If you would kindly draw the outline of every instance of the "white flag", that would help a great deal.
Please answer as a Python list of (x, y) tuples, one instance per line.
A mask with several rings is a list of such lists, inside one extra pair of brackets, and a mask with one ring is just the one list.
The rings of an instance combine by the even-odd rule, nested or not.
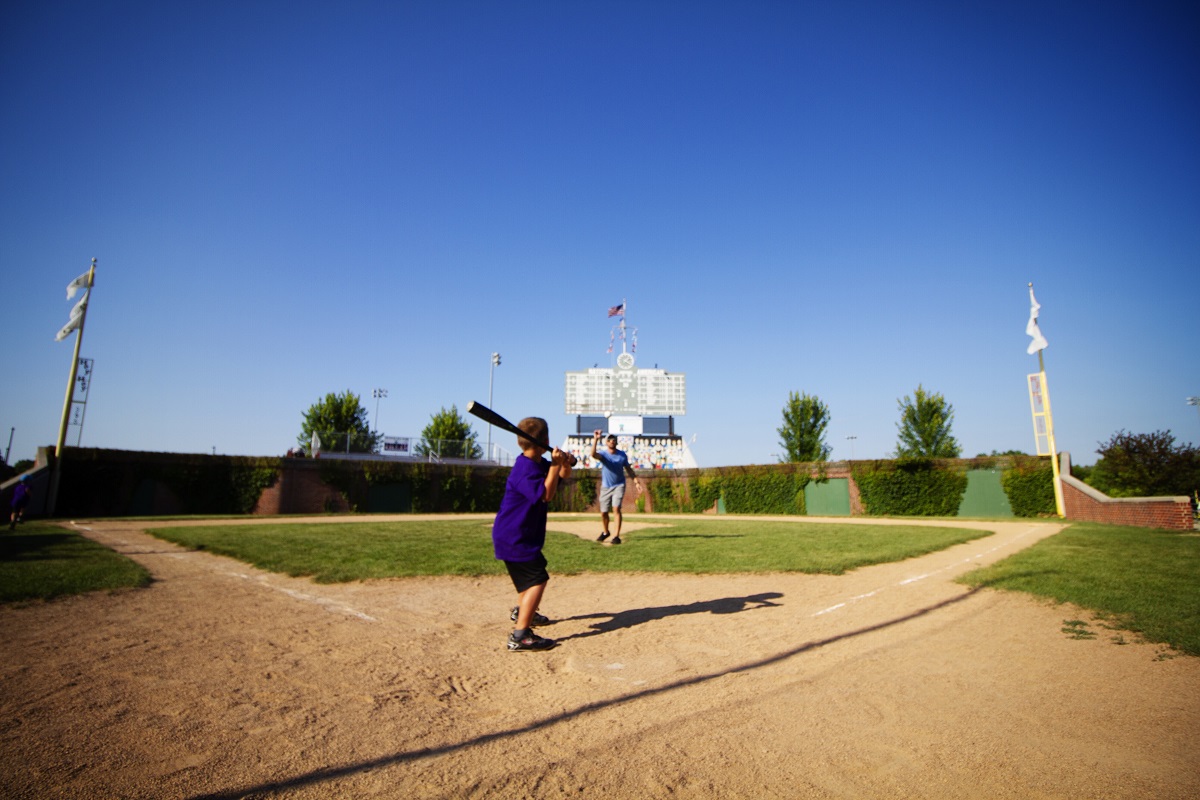
[(73, 318), (56, 334), (55, 341), (61, 341), (78, 328), (80, 320), (80, 318)]
[(80, 288), (84, 288), (88, 286), (89, 272), (85, 272), (68, 284), (66, 299), (71, 300)]
[(1035, 299), (1032, 287), (1030, 285), (1030, 299), (1031, 305), (1029, 321), (1027, 322), (1026, 332), (1032, 339), (1027, 349), (1027, 354), (1033, 354), (1048, 347), (1048, 343), (1041, 333), (1037, 321), (1039, 314), (1040, 305)]
[(84, 315), (86, 309), (89, 291), (85, 291), (85, 293), (71, 310), (68, 323), (59, 331), (55, 338), (55, 341), (60, 341), (64, 339), (81, 325)]

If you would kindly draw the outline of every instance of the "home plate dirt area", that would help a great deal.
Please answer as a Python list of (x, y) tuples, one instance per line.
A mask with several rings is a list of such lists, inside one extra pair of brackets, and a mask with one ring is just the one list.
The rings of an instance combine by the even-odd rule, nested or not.
[[(145, 565), (156, 579), (149, 588), (0, 608), (2, 698), (0, 761), (7, 798), (994, 798), (1200, 798), (1200, 661), (1110, 630), (1086, 612), (1021, 595), (958, 585), (956, 576), (1009, 555), (1061, 529), (1060, 522), (953, 522), (994, 531), (993, 535), (926, 556), (837, 575), (553, 575), (541, 610), (556, 622), (538, 631), (561, 642), (548, 653), (509, 653), (504, 647), (514, 595), (507, 577), (400, 579), (329, 585), (267, 573), (226, 558), (182, 549), (141, 532), (147, 522), (79, 520), (72, 527)], [(550, 528), (594, 539), (599, 517), (553, 516)], [(1095, 638), (1070, 635), (1068, 620), (1086, 620)], [(625, 546), (636, 546), (639, 524), (627, 518)]]

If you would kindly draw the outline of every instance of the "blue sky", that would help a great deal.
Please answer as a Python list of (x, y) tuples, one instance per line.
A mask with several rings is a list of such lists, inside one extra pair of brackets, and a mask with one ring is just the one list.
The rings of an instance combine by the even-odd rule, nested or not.
[(1185, 399), (1200, 394), (1200, 15), (1193, 3), (589, 2), (59, 2), (11, 0), (0, 9), (0, 261), (6, 302), (0, 320), (8, 368), (0, 393), (0, 428), (14, 428), (11, 461), (56, 441), (73, 342), (52, 340), (70, 312), (64, 285), (99, 259), (81, 354), (96, 361), (82, 445), (156, 451), (281, 454), (294, 444), (303, 411), (330, 391), (354, 390), (375, 419), (374, 388), (386, 388), (377, 426), (389, 435), (416, 436), (439, 408), (487, 399), (491, 351), (501, 352), (492, 405), (507, 417), (546, 416), (556, 440), (574, 424), (563, 412), (564, 372), (611, 364), (607, 308), (627, 298), (640, 364), (688, 374), (688, 414), (676, 421), (703, 466), (774, 462), (788, 392), (814, 393), (830, 406), (833, 458), (887, 457), (896, 445), (897, 401), (920, 385), (947, 397), (964, 454), (1035, 447), (1024, 378), (1038, 363), (1025, 352), (1029, 281), (1037, 292), (1059, 447), (1084, 464), (1115, 431), (1172, 430), (1180, 441), (1200, 442), (1200, 415)]

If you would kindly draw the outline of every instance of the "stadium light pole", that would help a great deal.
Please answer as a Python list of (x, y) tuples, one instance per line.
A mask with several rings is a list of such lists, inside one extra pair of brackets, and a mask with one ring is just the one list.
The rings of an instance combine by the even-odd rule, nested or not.
[[(488, 407), (492, 408), (493, 402), (494, 368), (501, 364), (501, 355), (497, 352), (492, 352), (491, 357), (489, 375), (489, 400)], [(491, 441), (492, 426), (489, 422), (488, 428), (487, 451), (486, 459), (492, 460)]]
[(378, 432), (378, 423), (379, 403), (380, 399), (388, 397), (388, 389), (377, 388), (373, 390), (373, 396), (376, 400), (375, 419), (375, 423), (374, 427), (377, 434)]
[(1197, 409), (1198, 413), (1200, 413), (1200, 397), (1193, 396), (1187, 398), (1187, 404), (1198, 408)]
[(852, 453), (851, 456), (851, 461), (855, 460), (854, 459), (854, 443), (858, 436), (852, 435), (848, 435), (846, 438), (850, 443)]

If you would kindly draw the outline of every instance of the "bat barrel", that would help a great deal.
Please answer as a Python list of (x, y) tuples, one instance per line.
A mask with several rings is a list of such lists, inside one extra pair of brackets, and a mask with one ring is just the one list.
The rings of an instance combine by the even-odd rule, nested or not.
[[(469, 413), (495, 426), (508, 431), (518, 436), (535, 442), (549, 451), (555, 449), (547, 442), (542, 442), (534, 439), (507, 419), (491, 409), (475, 401), (470, 401), (466, 409)], [(573, 455), (568, 454), (569, 464), (573, 466), (578, 462)]]

